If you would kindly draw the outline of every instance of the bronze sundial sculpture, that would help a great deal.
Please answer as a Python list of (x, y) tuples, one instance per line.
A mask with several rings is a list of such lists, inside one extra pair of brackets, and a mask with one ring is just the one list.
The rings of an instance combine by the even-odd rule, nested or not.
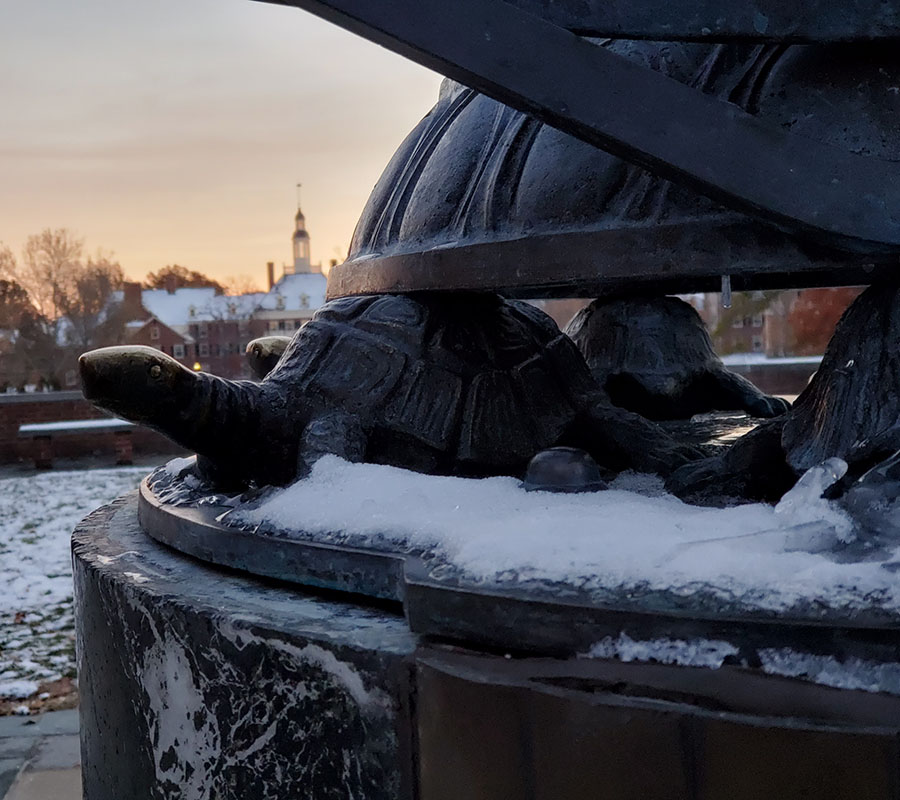
[[(749, 16), (723, 9), (713, 29), (683, 21), (663, 42), (600, 39), (613, 18), (623, 25), (631, 12), (599, 5), (576, 13), (563, 3), (550, 16), (498, 0), (472, 0), (446, 8), (436, 1), (400, 8), (352, 0), (296, 3), (470, 84), (447, 83), (435, 108), (408, 137), (376, 186), (354, 234), (348, 259), (329, 276), (329, 297), (416, 292), (443, 294), (448, 331), (461, 318), (473, 290), (523, 296), (625, 294), (629, 314), (641, 321), (651, 312), (626, 296), (714, 288), (724, 279), (739, 288), (867, 282), (891, 272), (900, 245), (897, 114), (900, 67), (891, 47), (893, 17), (884, 14), (865, 37), (887, 43), (790, 44), (816, 38), (824, 28), (855, 30), (863, 11), (792, 23), (762, 6)], [(236, 439), (251, 430), (249, 451), (282, 450), (284, 440), (300, 442), (310, 417), (274, 397), (292, 378), (303, 384), (309, 368), (297, 357), (263, 384), (264, 402), (248, 385), (215, 392), (230, 408), (215, 415), (247, 421), (231, 428)], [(521, 472), (524, 458), (560, 441), (558, 435), (533, 436), (526, 430), (543, 428), (530, 412), (514, 422), (505, 422), (507, 454), (488, 467), (469, 457), (410, 456), (398, 437), (396, 454), (382, 436), (371, 450), (349, 445), (336, 429), (331, 451), (438, 472)], [(591, 452), (610, 467), (652, 465), (666, 475), (687, 456), (661, 430), (609, 409), (606, 425), (636, 436), (628, 447), (623, 432), (610, 453)], [(684, 392), (707, 393), (713, 407), (744, 407), (761, 417), (784, 411), (782, 402), (762, 397), (714, 364), (713, 371), (695, 366)], [(296, 456), (243, 458), (241, 446), (227, 456), (214, 435), (209, 457), (224, 480), (224, 461), (240, 462), (244, 480), (284, 483), (297, 474)], [(360, 408), (339, 362), (319, 368), (322, 346), (306, 343), (320, 375), (341, 386), (340, 402)], [(668, 342), (654, 355), (669, 383), (688, 365), (683, 351)], [(682, 403), (671, 393), (660, 407), (630, 406), (655, 418), (689, 416), (703, 404)], [(84, 384), (92, 398), (121, 414), (149, 423), (150, 417), (105, 394), (86, 371)], [(152, 423), (178, 441), (203, 452), (195, 436), (185, 438), (172, 416)], [(386, 396), (371, 397), (364, 427), (398, 401)], [(486, 366), (499, 351), (497, 343), (482, 337), (479, 346)], [(592, 436), (568, 432), (564, 443), (585, 444)], [(309, 449), (311, 454), (328, 451), (319, 431)], [(383, 328), (378, 336), (388, 351), (400, 347)], [(391, 387), (406, 368), (395, 358)], [(206, 419), (213, 406), (197, 401), (198, 413)], [(622, 461), (621, 451), (650, 453)], [(623, 355), (620, 372), (634, 376)], [(521, 41), (541, 42), (538, 48), (519, 47)], [(566, 28), (596, 37), (590, 42)], [(703, 38), (735, 42), (709, 45)], [(490, 397), (511, 397), (501, 388)], [(629, 25), (648, 24), (638, 15)]]
[[(436, 105), (400, 146), (362, 212), (347, 259), (329, 274), (329, 301), (294, 339), (252, 342), (249, 357), (260, 382), (232, 382), (189, 372), (156, 351), (125, 347), (83, 357), (84, 392), (105, 408), (156, 427), (200, 455), (156, 470), (133, 497), (98, 512), (74, 537), (85, 786), (90, 797), (310, 796), (418, 800), (608, 797), (880, 799), (900, 794), (897, 763), (900, 603), (896, 590), (900, 345), (897, 308), (900, 226), (900, 4), (884, 0), (781, 2), (773, 0), (285, 0), (448, 75)], [(730, 286), (737, 290), (872, 283), (843, 317), (814, 381), (790, 409), (724, 373), (695, 317), (665, 294)], [(709, 398), (769, 419), (710, 459), (690, 445), (703, 423), (689, 419)], [(587, 324), (570, 328), (577, 346), (521, 298), (595, 297)], [(799, 483), (779, 506), (700, 509), (659, 493), (659, 479), (628, 476), (602, 493), (609, 471), (631, 466), (668, 475), (667, 489), (693, 502), (774, 500)], [(525, 476), (468, 481), (321, 459), (308, 477), (280, 490), (326, 452), (435, 474)], [(622, 506), (661, 507), (658, 522), (625, 523)], [(768, 520), (722, 542), (722, 526), (733, 519)], [(521, 489), (598, 489), (574, 499), (529, 494)], [(465, 491), (448, 499), (449, 533), (434, 516), (438, 493)], [(643, 481), (644, 495), (616, 493), (629, 480)], [(401, 487), (381, 498), (387, 476)], [(695, 539), (702, 518), (713, 538)], [(580, 508), (590, 520), (567, 525)]]

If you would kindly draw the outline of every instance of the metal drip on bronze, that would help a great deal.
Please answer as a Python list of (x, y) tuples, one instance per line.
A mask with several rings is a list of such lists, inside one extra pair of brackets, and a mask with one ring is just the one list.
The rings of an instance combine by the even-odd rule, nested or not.
[[(898, 796), (900, 528), (898, 256), (900, 252), (900, 5), (894, 2), (733, 2), (470, 0), (278, 0), (311, 12), (448, 76), (434, 108), (401, 144), (363, 209), (346, 261), (330, 271), (327, 304), (290, 340), (268, 336), (247, 347), (256, 382), (231, 382), (189, 371), (149, 347), (96, 351), (81, 360), (85, 393), (103, 408), (158, 429), (199, 454), (156, 469), (133, 496), (99, 510), (73, 537), (86, 797), (96, 798), (344, 796), (398, 800), (618, 797), (879, 799)], [(725, 370), (695, 313), (666, 293), (872, 284), (844, 315), (814, 380), (790, 409)], [(711, 459), (695, 446), (717, 423), (691, 415), (726, 408), (768, 419)], [(569, 328), (571, 339), (523, 298), (599, 297)], [(667, 490), (696, 503), (781, 502), (715, 510), (692, 507), (663, 492)]]

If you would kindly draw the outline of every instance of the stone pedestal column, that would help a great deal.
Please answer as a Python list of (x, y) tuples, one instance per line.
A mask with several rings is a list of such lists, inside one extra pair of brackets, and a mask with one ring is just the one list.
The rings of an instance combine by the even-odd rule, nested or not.
[(404, 799), (412, 797), (411, 731), (408, 706), (413, 639), (399, 613), (364, 608), (338, 599), (324, 599), (205, 566), (153, 542), (139, 528), (133, 495), (98, 510), (77, 527), (73, 539), (84, 790), (87, 800), (208, 800), (215, 798), (315, 798)]

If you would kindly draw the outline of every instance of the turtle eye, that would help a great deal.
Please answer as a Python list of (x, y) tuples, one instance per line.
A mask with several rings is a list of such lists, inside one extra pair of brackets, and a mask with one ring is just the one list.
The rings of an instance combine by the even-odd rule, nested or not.
[(149, 371), (151, 378), (156, 378), (160, 377), (162, 370), (160, 365), (155, 364), (150, 367)]

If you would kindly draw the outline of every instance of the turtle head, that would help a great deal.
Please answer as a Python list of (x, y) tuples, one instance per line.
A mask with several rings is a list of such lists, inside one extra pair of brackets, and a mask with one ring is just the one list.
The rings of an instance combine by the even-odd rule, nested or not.
[(261, 337), (248, 342), (245, 353), (247, 361), (253, 373), (259, 380), (263, 380), (272, 370), (278, 362), (290, 343), (292, 337), (274, 335)]
[(173, 406), (196, 381), (196, 375), (174, 359), (153, 348), (144, 346), (114, 346), (89, 351), (78, 358), (84, 397), (96, 405), (131, 421), (153, 425), (165, 421), (166, 416), (171, 415)]

